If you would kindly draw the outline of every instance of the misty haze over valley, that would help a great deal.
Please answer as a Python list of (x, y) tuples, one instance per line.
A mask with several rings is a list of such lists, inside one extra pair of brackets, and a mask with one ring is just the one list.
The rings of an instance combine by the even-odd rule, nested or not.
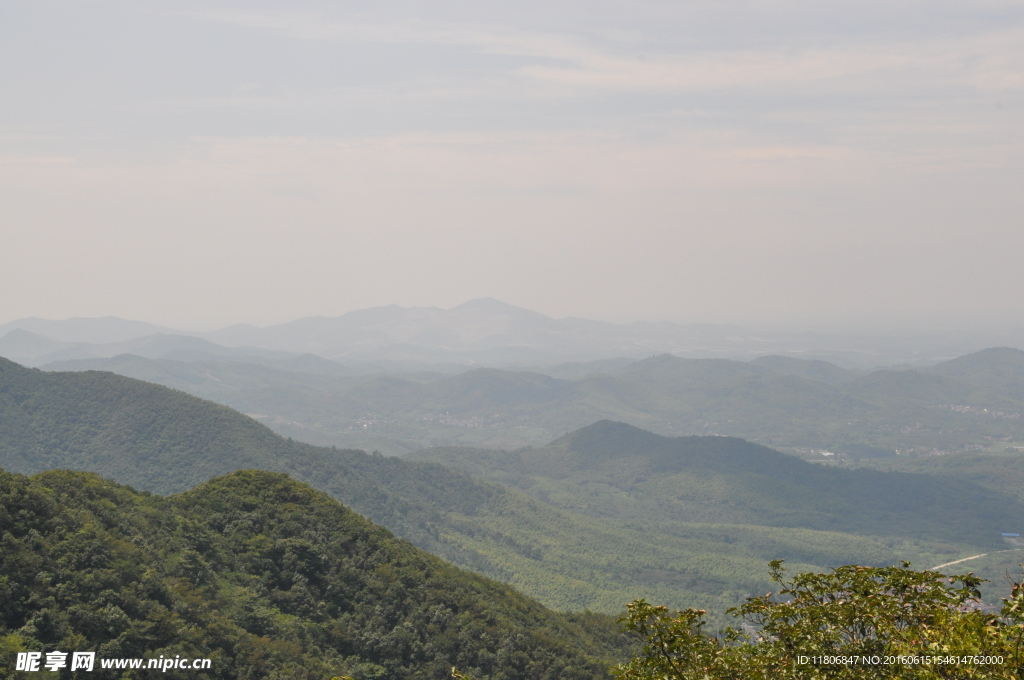
[[(1005, 450), (1024, 440), (1023, 395), (1015, 385), (1024, 353), (1011, 348), (984, 348), (984, 334), (856, 336), (818, 333), (758, 333), (735, 326), (658, 323), (615, 324), (577, 319), (555, 319), (491, 299), (477, 299), (451, 309), (385, 307), (356, 311), (340, 317), (312, 317), (270, 327), (238, 325), (199, 335), (122, 319), (18, 320), (0, 327), (0, 350), (15, 361), (53, 371), (104, 370), (159, 383), (237, 408), (282, 434), (300, 441), (402, 455), (424, 447), (457, 445), (508, 448), (542, 445), (566, 433), (607, 417), (666, 435), (719, 434), (738, 436), (810, 458), (861, 459), (903, 455), (939, 455), (955, 451)], [(1015, 331), (1007, 330), (998, 339), (1014, 341)]]
[(570, 317), (558, 319), (483, 297), (449, 309), (390, 306), (353, 311), (338, 317), (309, 317), (263, 328), (242, 323), (202, 334), (112, 317), (53, 320), (26, 317), (0, 325), (0, 352), (33, 367), (51, 362), (133, 354), (152, 359), (187, 359), (242, 358), (269, 361), (312, 355), (349, 366), (348, 370), (360, 372), (428, 369), (452, 372), (474, 367), (549, 368), (557, 364), (645, 358), (662, 353), (688, 358), (722, 358), (746, 361), (768, 355), (827, 361), (848, 369), (865, 370), (894, 366), (926, 366), (992, 346), (1024, 345), (1024, 327), (944, 329), (925, 326), (922, 331), (865, 329), (858, 332), (845, 331), (773, 330), (727, 324), (680, 324), (668, 322), (611, 323)]

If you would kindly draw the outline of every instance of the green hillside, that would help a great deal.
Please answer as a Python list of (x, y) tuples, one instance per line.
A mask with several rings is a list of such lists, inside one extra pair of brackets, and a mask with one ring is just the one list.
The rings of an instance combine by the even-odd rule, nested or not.
[(720, 622), (724, 611), (747, 596), (771, 586), (764, 573), (766, 560), (782, 558), (804, 570), (855, 562), (889, 565), (904, 557), (928, 565), (972, 553), (970, 548), (923, 538), (873, 537), (817, 530), (720, 523), (676, 522), (645, 523), (609, 517), (598, 518), (559, 508), (510, 490), (472, 515), (448, 514), (450, 530), (442, 538), (485, 557), (503, 580), (559, 609), (620, 612), (625, 603), (641, 597), (679, 607), (692, 606), (709, 610), (713, 621)]
[(921, 458), (864, 459), (848, 463), (845, 467), (868, 467), (873, 469), (942, 476), (969, 482), (1003, 495), (1014, 497), (1019, 501), (1024, 502), (1024, 451), (1008, 451), (1000, 454), (962, 453)]
[(799, 376), (828, 384), (839, 385), (850, 382), (863, 375), (864, 371), (841, 368), (826, 361), (800, 359), (784, 356), (770, 355), (757, 358), (749, 363), (762, 368), (766, 368), (778, 374)]
[(596, 519), (547, 505), (517, 490), (474, 480), (464, 473), (434, 464), (315, 447), (281, 439), (264, 426), (232, 410), (167, 388), (101, 372), (47, 373), (0, 361), (0, 466), (26, 474), (59, 467), (92, 470), (157, 494), (183, 491), (211, 477), (247, 467), (283, 471), (314, 485), (417, 545), (462, 566), (510, 583), (558, 609), (617, 611), (636, 597), (654, 597), (677, 606), (700, 604), (719, 611), (765, 585), (764, 561), (780, 556), (809, 566), (869, 559), (881, 563), (897, 559), (892, 545), (873, 539), (853, 540), (830, 532), (754, 531), (747, 527), (676, 527), (650, 534), (626, 523)]
[(413, 463), (357, 451), (320, 448), (281, 438), (268, 428), (231, 409), (172, 389), (104, 372), (47, 373), (0, 359), (0, 467), (26, 475), (57, 468), (92, 471), (142, 490), (164, 494), (182, 492), (215, 476), (250, 468), (284, 472), (308, 482), (417, 545), (459, 563), (488, 573), (499, 574), (481, 555), (465, 552), (441, 539), (446, 511), (471, 513), (502, 490), (436, 464)]
[[(971, 554), (987, 543), (989, 516), (981, 509), (994, 497), (960, 483), (941, 512), (963, 507), (963, 519), (948, 527), (928, 515), (934, 507), (907, 505), (907, 517), (887, 525), (888, 511), (868, 507), (863, 524), (842, 515), (858, 508), (853, 497), (833, 502), (827, 485), (815, 495), (813, 486), (764, 475), (722, 477), (720, 485), (708, 487), (701, 475), (675, 477), (678, 489), (657, 486), (658, 472), (645, 488), (650, 500), (617, 486), (616, 478), (596, 479), (584, 490), (504, 480), (518, 488), (477, 480), (466, 473), (437, 464), (312, 446), (280, 438), (264, 426), (228, 408), (159, 386), (101, 372), (47, 373), (0, 361), (0, 465), (26, 475), (57, 467), (91, 470), (157, 494), (180, 492), (217, 475), (248, 467), (285, 472), (323, 491), (413, 543), (459, 565), (507, 582), (554, 608), (619, 612), (623, 604), (641, 596), (677, 607), (698, 606), (718, 612), (766, 586), (764, 564), (771, 559), (785, 559), (801, 570), (850, 563), (890, 564), (899, 559), (935, 564)], [(706, 454), (727, 457), (751, 450), (768, 465), (793, 466), (803, 474), (820, 474), (829, 484), (867, 474), (826, 470), (738, 440), (714, 437), (698, 440), (727, 449), (707, 449)], [(626, 427), (623, 437), (611, 436), (607, 455), (626, 454), (663, 438)], [(772, 497), (779, 491), (802, 494), (798, 508)], [(706, 503), (675, 498), (685, 491), (705, 494)], [(630, 484), (640, 483), (633, 463), (623, 465)], [(665, 508), (654, 512), (666, 490), (673, 493)]]
[(861, 469), (846, 470), (809, 463), (759, 445), (728, 437), (664, 437), (620, 423), (603, 421), (564, 436), (548, 446), (508, 452), (466, 449), (427, 449), (412, 455), (411, 459), (436, 461), (466, 470), (471, 474), (518, 487), (560, 508), (594, 516), (642, 522), (712, 522), (800, 528), (879, 536), (922, 537), (976, 545), (991, 545), (999, 540), (999, 533), (1024, 523), (1024, 506), (1015, 496), (985, 489), (962, 479)]
[[(281, 474), (245, 470), (210, 481), (186, 493), (166, 498), (138, 492), (88, 473), (52, 471), (29, 478), (0, 471), (0, 587), (0, 676), (29, 678), (37, 674), (15, 672), (10, 664), (16, 651), (95, 651), (99, 659), (126, 657), (210, 658), (210, 672), (171, 671), (166, 677), (256, 680), (263, 678), (326, 678), (346, 674), (360, 680), (391, 678), (446, 679), (454, 665), (484, 679), (587, 679), (607, 677), (607, 664), (626, 651), (610, 617), (558, 615), (505, 586), (454, 568), (398, 539), (322, 494)], [(98, 659), (92, 678), (126, 677), (124, 671), (102, 670)]]
[[(872, 458), (843, 461), (845, 467), (870, 467), (875, 469), (944, 476), (974, 483), (980, 486), (1024, 501), (1024, 444), (1019, 439), (1007, 441), (991, 436), (985, 446), (978, 446), (969, 451), (937, 455)], [(979, 421), (1019, 423), (1024, 417), (1019, 409), (1019, 402), (1024, 400), (1024, 352), (1008, 348), (993, 348), (955, 359), (927, 369), (925, 373), (947, 379), (955, 379), (966, 393), (961, 396), (969, 404), (987, 404), (989, 408), (981, 406), (961, 407), (965, 414)], [(935, 400), (944, 399), (941, 394)]]
[(98, 368), (175, 387), (249, 413), (282, 434), (310, 443), (381, 450), (400, 455), (423, 447), (460, 446), (507, 449), (543, 445), (564, 434), (603, 419), (616, 420), (665, 435), (716, 434), (735, 436), (821, 460), (820, 450), (852, 457), (978, 450), (1024, 440), (1024, 376), (1018, 366), (1024, 362), (1024, 351), (998, 347), (925, 369), (883, 370), (867, 373), (843, 369), (826, 362), (769, 356), (746, 362), (718, 359), (686, 359), (665, 355), (630, 363), (604, 362), (581, 372), (555, 366), (556, 377), (535, 372), (479, 369), (455, 375), (429, 374), (344, 376), (306, 373), (224, 361), (188, 362), (150, 360), (129, 356), (53, 365), (73, 369)]

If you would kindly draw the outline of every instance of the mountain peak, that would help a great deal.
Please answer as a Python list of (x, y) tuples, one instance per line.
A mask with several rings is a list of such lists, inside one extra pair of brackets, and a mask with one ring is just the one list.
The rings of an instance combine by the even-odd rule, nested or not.
[(570, 433), (556, 440), (552, 445), (563, 445), (570, 451), (586, 453), (587, 457), (600, 458), (629, 457), (664, 441), (665, 437), (625, 423), (604, 419)]
[(542, 314), (498, 300), (492, 297), (484, 297), (470, 300), (453, 308), (449, 311), (459, 311), (480, 313), (503, 314), (528, 315), (534, 317), (549, 318)]
[(985, 349), (938, 364), (928, 369), (933, 372), (951, 376), (966, 375), (985, 372), (1006, 375), (1024, 375), (1024, 351), (1009, 347), (996, 347)]

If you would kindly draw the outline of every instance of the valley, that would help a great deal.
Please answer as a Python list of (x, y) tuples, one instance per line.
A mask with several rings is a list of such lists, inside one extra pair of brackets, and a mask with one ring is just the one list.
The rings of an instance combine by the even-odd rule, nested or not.
[(403, 458), (311, 445), (281, 437), (256, 421), (226, 407), (157, 385), (103, 372), (44, 372), (0, 361), (0, 467), (28, 475), (55, 468), (89, 470), (144, 491), (182, 493), (214, 476), (249, 468), (284, 472), (321, 490), (403, 538), (455, 564), (509, 584), (557, 610), (619, 612), (624, 603), (641, 597), (679, 607), (700, 605), (719, 617), (726, 608), (767, 586), (765, 563), (784, 558), (796, 569), (818, 569), (849, 563), (891, 564), (903, 558), (925, 567), (988, 551), (1024, 516), (1024, 500), (1008, 489), (987, 486), (983, 474), (972, 480), (902, 471), (848, 470), (811, 463), (739, 439), (717, 436), (664, 437), (626, 424), (602, 421), (566, 435), (545, 446), (506, 451), (446, 447), (422, 450)]

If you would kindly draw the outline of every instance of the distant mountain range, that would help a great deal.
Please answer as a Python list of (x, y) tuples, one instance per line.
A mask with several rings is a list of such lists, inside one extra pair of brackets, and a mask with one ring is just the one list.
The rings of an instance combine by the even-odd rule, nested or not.
[(257, 362), (297, 356), (291, 353), (258, 348), (221, 346), (198, 337), (159, 333), (116, 342), (102, 343), (92, 343), (54, 340), (24, 329), (12, 329), (0, 338), (0, 356), (12, 357), (27, 365), (40, 365), (56, 361), (102, 358), (128, 354), (149, 358), (188, 361), (231, 358)]
[(357, 374), (349, 368), (309, 354), (278, 359), (219, 356), (199, 362), (129, 356), (49, 363), (45, 370), (106, 370), (179, 389), (248, 413), (281, 434), (304, 442), (404, 455), (424, 447), (452, 445), (499, 448), (543, 445), (566, 433), (602, 419), (613, 419), (665, 435), (713, 434), (737, 436), (816, 460), (938, 455), (958, 451), (998, 452), (1024, 444), (1024, 352), (1009, 348), (992, 348), (926, 368), (866, 372), (842, 368), (825, 362), (770, 355), (750, 361), (691, 359), (662, 355), (636, 361), (625, 359), (554, 366), (543, 372), (482, 368), (456, 373)]
[(491, 299), (476, 299), (449, 310), (434, 308), (403, 308), (395, 305), (352, 312), (339, 317), (312, 317), (266, 328), (238, 325), (205, 336), (209, 339), (227, 345), (250, 345), (295, 352), (309, 352), (342, 362), (386, 361), (431, 364), (455, 363), (469, 365), (528, 365), (564, 361), (586, 361), (620, 356), (637, 358), (667, 351), (714, 351), (712, 347), (734, 344), (746, 333), (738, 327), (660, 323), (615, 324), (571, 318), (557, 319)]
[(150, 335), (179, 333), (173, 329), (144, 322), (127, 320), (111, 316), (94, 318), (73, 318), (62, 320), (49, 320), (31, 317), (20, 319), (0, 325), (0, 338), (14, 330), (27, 331), (35, 335), (43, 336), (48, 339), (64, 343), (108, 344), (121, 342)]
[(403, 308), (396, 305), (355, 311), (336, 317), (310, 317), (267, 327), (239, 325), (208, 333), (190, 333), (112, 317), (58, 321), (26, 318), (0, 325), (0, 354), (31, 366), (62, 360), (108, 357), (127, 352), (155, 359), (210, 358), (218, 356), (262, 358), (309, 354), (348, 365), (388, 370), (439, 369), (454, 370), (480, 366), (538, 368), (566, 362), (588, 362), (620, 357), (635, 360), (664, 353), (693, 358), (728, 358), (746, 360), (766, 355), (825, 360), (847, 367), (866, 369), (899, 363), (935, 362), (994, 345), (1024, 346), (1024, 330), (985, 335), (957, 333), (909, 335), (759, 332), (732, 325), (686, 324), (641, 322), (621, 324), (571, 318), (556, 319), (489, 298), (470, 301), (448, 310), (433, 307)]

